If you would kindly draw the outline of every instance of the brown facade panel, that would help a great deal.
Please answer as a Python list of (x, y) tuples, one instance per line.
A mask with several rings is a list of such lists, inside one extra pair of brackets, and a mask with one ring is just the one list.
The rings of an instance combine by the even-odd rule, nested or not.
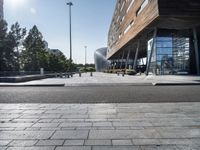
[[(114, 42), (109, 40), (108, 41), (108, 47), (109, 51), (107, 57), (110, 58), (118, 51), (124, 46), (131, 40), (135, 38), (147, 27), (159, 16), (158, 9), (157, 0), (146, 0), (147, 4), (148, 5), (143, 6), (143, 1), (139, 0), (132, 0), (127, 1), (123, 0), (125, 1), (118, 1), (117, 4), (115, 12), (119, 12), (118, 13), (114, 14), (109, 33), (109, 38), (114, 37), (115, 41)], [(120, 11), (121, 6), (123, 6), (124, 4), (124, 9)], [(122, 18), (123, 21), (120, 22), (119, 18)], [(132, 1), (134, 1), (134, 2), (130, 7), (130, 5)], [(117, 31), (113, 29), (116, 27)], [(128, 11), (127, 13), (127, 9), (131, 9)], [(122, 3), (126, 2), (126, 4)]]

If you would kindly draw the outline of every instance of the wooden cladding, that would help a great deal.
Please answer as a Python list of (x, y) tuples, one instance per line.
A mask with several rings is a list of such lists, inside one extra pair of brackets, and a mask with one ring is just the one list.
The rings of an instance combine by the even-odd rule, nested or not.
[(200, 0), (118, 0), (117, 2), (115, 11), (110, 28), (108, 38), (108, 54), (107, 58), (110, 59), (115, 54), (123, 48), (127, 46), (129, 42), (135, 39), (140, 35), (147, 31), (146, 29), (151, 29), (155, 27), (166, 29), (187, 29), (195, 27), (200, 26)]
[[(146, 1), (138, 0), (124, 0), (122, 1), (118, 0), (112, 22), (110, 27), (108, 41), (108, 58), (109, 58), (125, 45), (132, 39), (135, 37), (146, 27), (153, 21), (158, 17), (158, 9), (157, 0), (144, 0)], [(123, 9), (120, 8), (124, 7), (123, 8)]]

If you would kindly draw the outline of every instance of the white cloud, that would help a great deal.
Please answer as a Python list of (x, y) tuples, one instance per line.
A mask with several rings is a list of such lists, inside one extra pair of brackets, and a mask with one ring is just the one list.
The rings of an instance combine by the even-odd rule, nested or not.
[(30, 12), (33, 14), (36, 14), (37, 12), (35, 8), (30, 8)]

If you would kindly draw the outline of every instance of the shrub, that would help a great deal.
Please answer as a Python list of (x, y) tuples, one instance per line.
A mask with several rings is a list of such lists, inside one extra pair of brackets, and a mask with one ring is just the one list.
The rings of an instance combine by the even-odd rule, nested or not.
[(126, 72), (127, 75), (136, 75), (138, 73), (133, 69), (127, 69)]

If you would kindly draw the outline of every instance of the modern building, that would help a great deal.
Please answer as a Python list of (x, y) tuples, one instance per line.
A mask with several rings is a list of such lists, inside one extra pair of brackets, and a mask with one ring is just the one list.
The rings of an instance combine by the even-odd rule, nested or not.
[(145, 69), (146, 74), (152, 73), (157, 75), (178, 74), (196, 74), (200, 75), (200, 0), (117, 0), (117, 2), (108, 36), (108, 50), (107, 59), (111, 60), (113, 64), (117, 64), (116, 67), (122, 69), (130, 67), (130, 66), (135, 69), (141, 68)]
[(101, 48), (97, 50), (96, 50), (94, 55), (95, 67), (95, 68), (97, 72), (102, 72), (106, 70), (109, 66), (110, 62), (106, 59), (107, 53), (107, 48)]
[(3, 19), (4, 15), (3, 8), (3, 0), (0, 0), (0, 20)]

